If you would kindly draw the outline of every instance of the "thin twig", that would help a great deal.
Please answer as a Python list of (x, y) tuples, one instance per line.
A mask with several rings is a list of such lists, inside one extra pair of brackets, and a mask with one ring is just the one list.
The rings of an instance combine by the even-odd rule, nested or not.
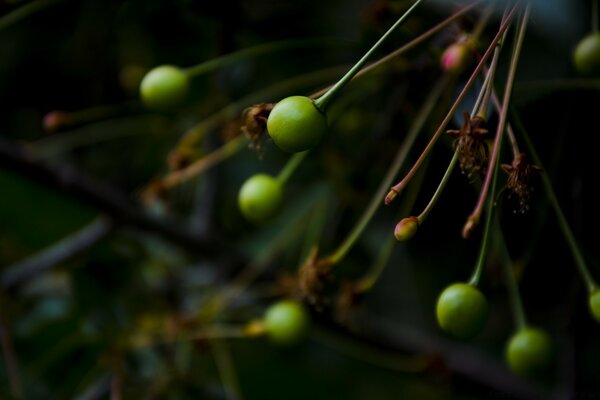
[(11, 393), (16, 398), (21, 400), (24, 396), (23, 389), (18, 370), (17, 360), (14, 349), (11, 336), (2, 315), (0, 315), (0, 340), (4, 357)]
[(217, 254), (220, 246), (214, 238), (200, 238), (192, 234), (185, 228), (165, 218), (161, 218), (151, 215), (120, 192), (104, 182), (76, 170), (71, 165), (51, 163), (39, 159), (22, 147), (4, 139), (0, 139), (0, 167), (16, 173), (40, 184), (66, 194), (109, 215), (120, 222), (156, 233), (173, 242), (183, 246), (193, 251), (207, 255)]
[(33, 276), (37, 276), (53, 266), (63, 263), (80, 254), (96, 244), (111, 233), (114, 225), (112, 221), (105, 217), (99, 217), (91, 223), (75, 233), (64, 238), (51, 246), (32, 256), (5, 268), (0, 279), (0, 286), (7, 288), (18, 284), (28, 279)]

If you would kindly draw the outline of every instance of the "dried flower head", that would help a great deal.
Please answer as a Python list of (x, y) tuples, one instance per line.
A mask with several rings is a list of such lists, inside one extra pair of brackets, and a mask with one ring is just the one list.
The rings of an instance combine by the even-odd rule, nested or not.
[(458, 154), (458, 158), (462, 171), (471, 179), (485, 174), (486, 168), (488, 161), (488, 148), (485, 139), (488, 133), (485, 119), (479, 116), (472, 117), (465, 111), (464, 116), (465, 120), (460, 130), (448, 130), (447, 134), (455, 139), (454, 145)]
[(516, 157), (514, 158), (511, 164), (502, 164), (501, 167), (508, 175), (506, 189), (509, 193), (509, 199), (512, 195), (516, 195), (519, 203), (519, 210), (522, 214), (529, 209), (529, 200), (532, 192), (531, 181), (543, 171), (541, 167), (535, 165), (528, 162), (526, 154), (521, 153)]
[(263, 144), (263, 140), (269, 115), (274, 106), (274, 103), (260, 103), (247, 108), (242, 112), (242, 123), (241, 130), (251, 141), (251, 146), (258, 151), (262, 150)]
[(316, 305), (319, 307), (323, 305), (323, 298), (322, 294), (325, 288), (325, 284), (330, 274), (333, 263), (326, 258), (322, 259), (318, 258), (318, 248), (314, 248), (311, 252), (305, 263), (301, 266), (298, 272), (298, 282), (301, 295), (311, 304)]

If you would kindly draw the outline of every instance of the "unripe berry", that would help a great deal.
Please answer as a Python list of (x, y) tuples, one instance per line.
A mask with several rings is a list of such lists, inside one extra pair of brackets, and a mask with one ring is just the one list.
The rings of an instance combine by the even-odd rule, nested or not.
[(439, 296), (436, 309), (437, 318), (439, 326), (445, 331), (455, 337), (461, 339), (468, 339), (473, 337), (481, 331), (486, 323), (488, 311), (488, 305), (485, 296), (476, 288), (468, 284), (460, 283), (456, 283), (447, 287)]
[(600, 322), (600, 289), (596, 289), (590, 296), (589, 302), (591, 311), (593, 316), (596, 320), (596, 321)]
[(552, 343), (548, 334), (543, 330), (536, 328), (524, 328), (513, 335), (507, 345), (506, 354), (507, 361), (512, 371), (519, 375), (528, 376), (541, 372), (548, 367), (552, 358)]
[(257, 174), (247, 179), (241, 188), (238, 197), (238, 202), (240, 210), (245, 218), (255, 223), (259, 223), (264, 222), (274, 216), (280, 207), (283, 199), (283, 192), (281, 184), (272, 176), (265, 174)]
[(320, 142), (327, 132), (327, 124), (326, 115), (317, 108), (313, 100), (307, 97), (299, 96), (293, 96), (284, 99), (277, 103), (271, 111), (267, 123), (267, 129), (270, 136), (278, 147), (284, 151), (293, 153), (308, 150), (314, 147)]
[(446, 48), (441, 57), (440, 62), (442, 70), (448, 72), (457, 74), (462, 72), (468, 65), (472, 58), (472, 53), (470, 45), (468, 41), (464, 40), (454, 43), (447, 48)]
[(303, 305), (293, 300), (283, 300), (271, 305), (267, 310), (264, 316), (263, 321), (266, 334), (274, 343), (287, 345), (297, 343), (305, 334), (309, 325), (309, 318)]
[(394, 233), (395, 238), (399, 241), (404, 241), (409, 239), (413, 237), (416, 233), (419, 227), (419, 223), (417, 218), (412, 216), (403, 219), (397, 224), (395, 228)]
[(591, 75), (600, 74), (600, 33), (591, 33), (579, 42), (574, 52), (574, 63), (577, 71), (583, 75)]
[(171, 109), (182, 103), (186, 97), (189, 90), (189, 76), (182, 70), (174, 66), (167, 65), (163, 65), (150, 70), (144, 77), (140, 85), (140, 93), (143, 103), (149, 108), (157, 110), (166, 110)]

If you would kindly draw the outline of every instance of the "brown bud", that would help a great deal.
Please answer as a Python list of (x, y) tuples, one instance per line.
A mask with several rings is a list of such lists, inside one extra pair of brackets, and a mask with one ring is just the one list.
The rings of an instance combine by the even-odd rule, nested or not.
[(403, 241), (407, 240), (411, 238), (415, 235), (417, 231), (419, 226), (419, 222), (417, 218), (413, 216), (402, 219), (395, 227), (394, 234), (395, 238), (399, 241)]

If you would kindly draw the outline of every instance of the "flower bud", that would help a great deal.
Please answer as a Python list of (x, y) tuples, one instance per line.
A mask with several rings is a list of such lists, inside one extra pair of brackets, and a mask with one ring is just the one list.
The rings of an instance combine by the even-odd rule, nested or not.
[(417, 218), (413, 216), (402, 219), (395, 227), (394, 234), (395, 238), (399, 241), (404, 241), (409, 239), (413, 237), (417, 231), (419, 226), (419, 222)]
[(65, 125), (69, 123), (69, 116), (66, 112), (60, 111), (51, 111), (44, 116), (42, 124), (45, 131), (50, 132), (55, 132), (61, 128)]
[(447, 48), (443, 53), (440, 61), (442, 70), (451, 73), (458, 73), (462, 72), (472, 59), (472, 54), (469, 42), (465, 40), (461, 40), (461, 41), (454, 43)]

